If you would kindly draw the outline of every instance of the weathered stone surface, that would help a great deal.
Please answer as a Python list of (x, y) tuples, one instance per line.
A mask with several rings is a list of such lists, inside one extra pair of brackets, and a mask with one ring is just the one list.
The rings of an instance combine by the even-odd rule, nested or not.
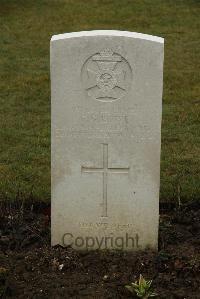
[(52, 104), (52, 245), (60, 244), (65, 246), (69, 245), (80, 250), (86, 249), (107, 248), (129, 250), (136, 250), (148, 247), (157, 248), (158, 234), (160, 166), (161, 121), (162, 100), (163, 62), (163, 38), (137, 33), (105, 30), (64, 34), (53, 36), (51, 42), (51, 82)]

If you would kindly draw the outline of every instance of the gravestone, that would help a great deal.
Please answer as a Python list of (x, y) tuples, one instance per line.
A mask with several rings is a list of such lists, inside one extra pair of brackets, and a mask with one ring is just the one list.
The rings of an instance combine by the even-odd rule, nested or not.
[(92, 249), (107, 249), (140, 250), (148, 247), (156, 250), (158, 241), (159, 197), (161, 129), (164, 40), (159, 37), (131, 32), (103, 30), (62, 34), (53, 36), (51, 40), (51, 83), (52, 105), (52, 245), (71, 246), (77, 250)]

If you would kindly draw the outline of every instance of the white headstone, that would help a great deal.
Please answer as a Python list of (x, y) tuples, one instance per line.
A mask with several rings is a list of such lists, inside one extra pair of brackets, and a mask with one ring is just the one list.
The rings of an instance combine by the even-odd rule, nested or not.
[(53, 36), (51, 40), (51, 82), (52, 104), (52, 245), (59, 244), (81, 250), (88, 249), (114, 249), (133, 250), (144, 249), (148, 247), (156, 249), (158, 240), (159, 196), (162, 98), (164, 40), (158, 37), (137, 33), (105, 30), (62, 34)]

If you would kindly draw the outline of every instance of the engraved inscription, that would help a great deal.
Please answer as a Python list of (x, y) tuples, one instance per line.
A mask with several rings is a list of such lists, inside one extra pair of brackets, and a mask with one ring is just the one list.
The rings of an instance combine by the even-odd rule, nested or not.
[(110, 49), (104, 49), (98, 53), (88, 58), (84, 64), (82, 68), (82, 80), (83, 84), (88, 96), (102, 102), (110, 102), (115, 101), (125, 96), (130, 86), (132, 78), (132, 71), (130, 66), (128, 62), (120, 55), (114, 52)]
[(108, 167), (108, 144), (103, 144), (103, 168), (87, 167), (82, 166), (81, 170), (85, 173), (102, 173), (103, 177), (103, 193), (102, 212), (102, 217), (106, 217), (108, 216), (107, 202), (107, 177), (109, 173), (119, 174), (117, 173), (124, 174), (128, 174), (129, 172), (129, 167), (127, 168), (112, 168)]
[(106, 229), (116, 229), (121, 230), (134, 229), (134, 224), (132, 223), (128, 223), (124, 224), (116, 223), (100, 222), (94, 222), (96, 223), (90, 222), (79, 222), (78, 225), (81, 228), (86, 229), (90, 228), (91, 229), (98, 229), (100, 227)]

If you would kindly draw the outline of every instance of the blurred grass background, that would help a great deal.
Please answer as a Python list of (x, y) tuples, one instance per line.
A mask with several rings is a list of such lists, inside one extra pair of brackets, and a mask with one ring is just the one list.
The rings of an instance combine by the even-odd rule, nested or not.
[(25, 199), (31, 198), (41, 201), (50, 201), (50, 105), (49, 42), (52, 35), (66, 32), (97, 29), (113, 29), (134, 31), (165, 37), (164, 93), (163, 98), (162, 149), (161, 166), (161, 186), (160, 197), (162, 201), (177, 200), (185, 201), (199, 198), (200, 184), (200, 77), (198, 68), (200, 47), (200, 2), (196, 0), (76, 0), (0, 0), (1, 33), (0, 44), (0, 86), (1, 90), (0, 109), (0, 199), (14, 199), (18, 197)]

